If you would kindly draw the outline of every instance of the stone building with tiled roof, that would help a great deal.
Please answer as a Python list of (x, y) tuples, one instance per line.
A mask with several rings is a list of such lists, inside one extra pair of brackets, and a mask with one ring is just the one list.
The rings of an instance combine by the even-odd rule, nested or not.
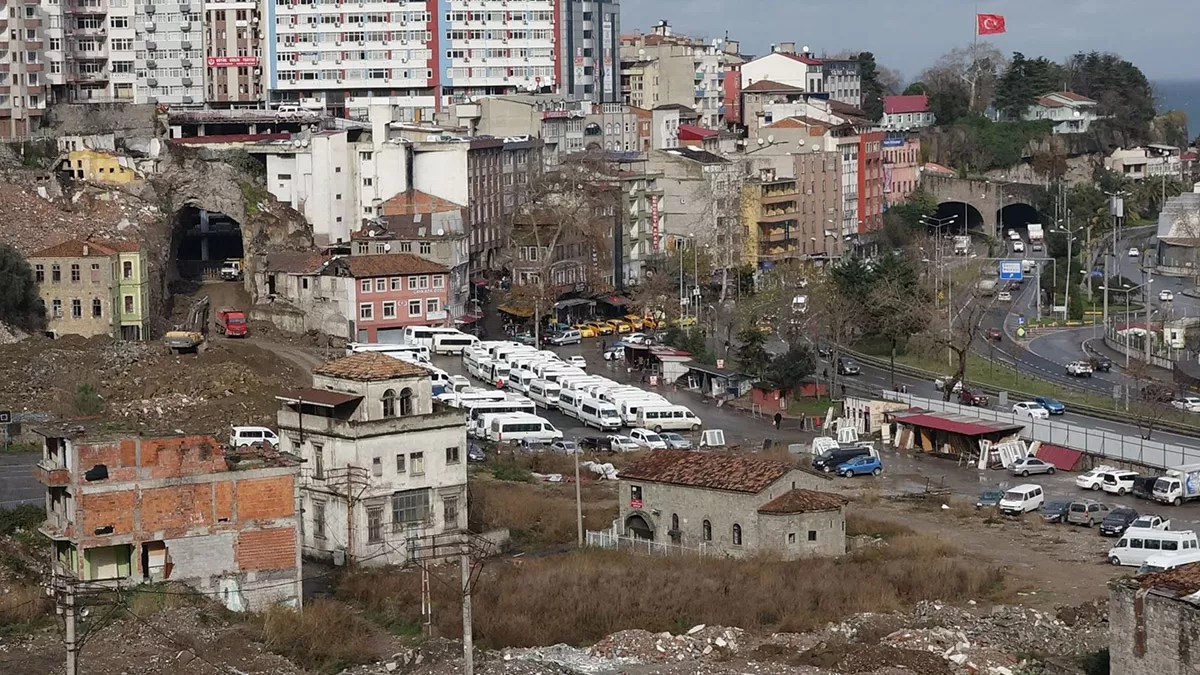
[(86, 337), (105, 335), (131, 340), (149, 339), (148, 277), (145, 259), (137, 243), (94, 239), (71, 239), (31, 254), (29, 260), (40, 295), (46, 307), (47, 330), (54, 335), (81, 335)]
[(302, 545), (304, 555), (318, 559), (370, 564), (401, 564), (409, 559), (409, 545), (416, 538), (458, 531), (466, 528), (466, 427), (463, 412), (436, 402), (429, 372), (418, 366), (378, 352), (359, 352), (326, 363), (314, 370), (312, 386), (281, 393), (277, 422), (281, 450), (302, 457), (301, 500), (305, 520)]
[(1111, 673), (1118, 675), (1192, 675), (1200, 671), (1200, 652), (1195, 647), (1196, 636), (1200, 634), (1200, 563), (1193, 563), (1137, 577), (1123, 576), (1109, 582), (1109, 652)]
[(788, 559), (845, 554), (845, 498), (819, 490), (828, 485), (830, 478), (803, 470), (791, 464), (749, 456), (667, 450), (653, 452), (620, 473), (618, 531), (624, 541), (649, 540), (661, 545), (703, 550), (706, 554), (739, 557), (765, 553)]

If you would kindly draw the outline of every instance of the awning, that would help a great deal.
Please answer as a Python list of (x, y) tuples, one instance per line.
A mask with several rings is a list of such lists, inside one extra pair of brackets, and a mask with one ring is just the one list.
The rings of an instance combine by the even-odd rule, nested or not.
[(457, 320), (455, 320), (456, 323), (465, 324), (470, 324), (479, 321), (482, 317), (473, 314), (461, 315)]
[(478, 286), (487, 286), (489, 282), (487, 279), (481, 278), (472, 278), (472, 283)]
[(321, 407), (334, 408), (338, 406), (350, 403), (356, 403), (362, 400), (362, 396), (353, 395), (321, 389), (309, 388), (304, 388), (295, 390), (286, 391), (275, 397), (281, 401), (291, 404), (301, 403)]
[(573, 298), (556, 302), (553, 309), (564, 309), (577, 306), (594, 304), (594, 301), (582, 298)]
[(977, 436), (1010, 433), (1022, 430), (1022, 425), (988, 421), (966, 416), (928, 413), (894, 418), (900, 424), (927, 428), (969, 436)]
[(629, 299), (614, 295), (606, 296), (597, 297), (596, 300), (616, 307), (623, 307), (631, 305), (633, 303)]
[(683, 364), (687, 369), (705, 373), (716, 377), (727, 378), (740, 378), (744, 376), (740, 373), (732, 370), (724, 370), (718, 369), (714, 366), (708, 366), (694, 361)]
[(1051, 463), (1058, 469), (1064, 471), (1074, 471), (1083, 453), (1080, 451), (1067, 448), (1061, 446), (1043, 443), (1035, 454), (1038, 458)]
[(534, 313), (532, 309), (528, 309), (506, 305), (498, 307), (499, 311), (514, 316), (525, 318), (532, 317)]

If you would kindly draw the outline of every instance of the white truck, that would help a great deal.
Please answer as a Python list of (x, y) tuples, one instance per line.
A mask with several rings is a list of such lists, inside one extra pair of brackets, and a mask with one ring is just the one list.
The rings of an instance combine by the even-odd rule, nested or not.
[(1179, 506), (1184, 502), (1200, 497), (1200, 462), (1179, 466), (1169, 469), (1164, 476), (1160, 477), (1155, 481), (1152, 494), (1154, 500), (1163, 503)]
[(987, 297), (994, 295), (997, 284), (997, 280), (992, 278), (987, 278), (978, 280), (977, 288), (980, 295)]
[(967, 256), (970, 252), (971, 244), (971, 240), (970, 236), (964, 235), (958, 235), (954, 237), (954, 255)]
[(1161, 530), (1165, 531), (1170, 530), (1170, 520), (1166, 520), (1155, 514), (1143, 514), (1130, 524), (1127, 529), (1141, 528)]
[(1044, 235), (1043, 225), (1037, 223), (1028, 223), (1029, 236), (1029, 240), (1033, 251), (1041, 251), (1043, 247)]

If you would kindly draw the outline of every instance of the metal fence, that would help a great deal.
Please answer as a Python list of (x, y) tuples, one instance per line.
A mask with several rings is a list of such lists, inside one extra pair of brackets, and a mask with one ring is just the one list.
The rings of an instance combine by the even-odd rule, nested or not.
[(882, 397), (886, 400), (896, 401), (934, 412), (943, 412), (1022, 426), (1021, 438), (1067, 447), (1109, 459), (1135, 463), (1163, 469), (1182, 464), (1200, 462), (1200, 448), (1162, 442), (1077, 426), (1052, 419), (1033, 419), (1002, 410), (965, 406), (950, 402), (884, 390)]
[(586, 532), (586, 545), (589, 547), (623, 551), (651, 555), (711, 555), (711, 550), (703, 544), (697, 547), (689, 547), (672, 543), (658, 542), (646, 539), (621, 535), (615, 527), (609, 530)]

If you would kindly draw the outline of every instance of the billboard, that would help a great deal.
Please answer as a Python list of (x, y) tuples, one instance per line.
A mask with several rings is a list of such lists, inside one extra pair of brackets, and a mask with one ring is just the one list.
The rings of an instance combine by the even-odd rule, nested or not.
[(232, 67), (257, 66), (259, 62), (259, 57), (255, 56), (227, 56), (225, 57), (207, 57), (206, 62), (208, 67)]
[(1023, 265), (1021, 260), (1004, 260), (999, 262), (999, 278), (1002, 280), (1008, 280), (1019, 281), (1023, 279)]

